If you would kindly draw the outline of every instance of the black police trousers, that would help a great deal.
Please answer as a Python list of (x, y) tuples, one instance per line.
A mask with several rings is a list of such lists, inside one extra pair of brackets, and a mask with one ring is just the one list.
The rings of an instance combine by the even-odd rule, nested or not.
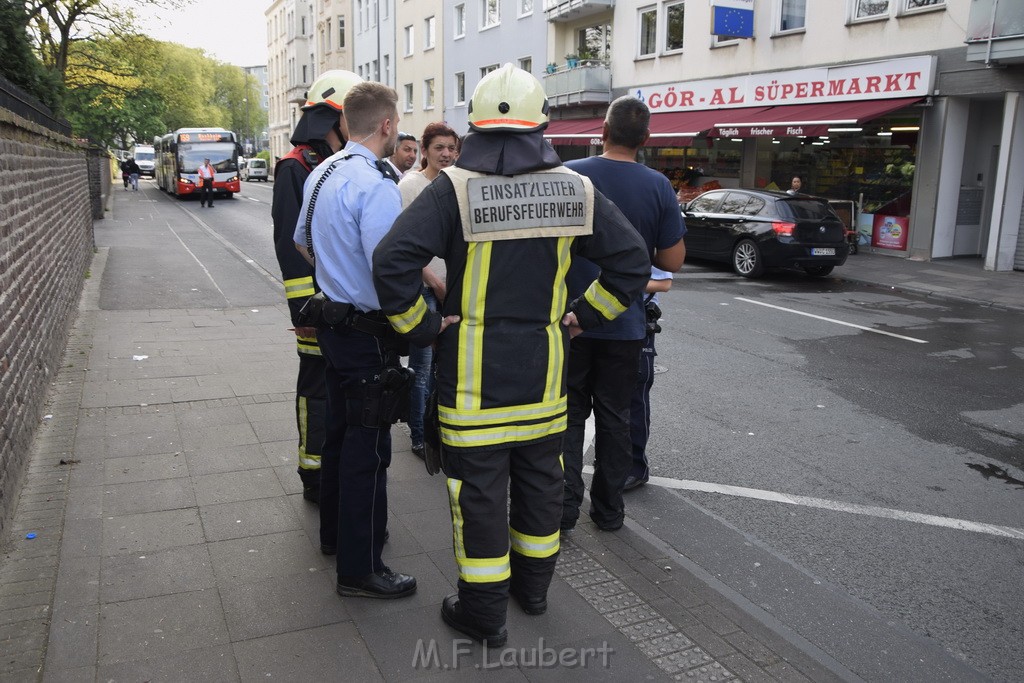
[(327, 419), (326, 436), (321, 457), (320, 516), (320, 545), (337, 546), (337, 570), (339, 577), (358, 577), (383, 569), (381, 557), (387, 524), (387, 470), (391, 461), (391, 427), (371, 428), (346, 423), (346, 402), (362, 380), (378, 382), (384, 369), (385, 353), (380, 339), (347, 326), (334, 329), (322, 328), (318, 331), (318, 340), (326, 362)]
[(459, 569), (458, 592), (462, 609), (482, 626), (499, 628), (505, 624), (509, 587), (526, 596), (545, 597), (551, 580), (559, 551), (559, 524), (562, 507), (563, 472), (560, 460), (562, 437), (527, 445), (506, 444), (484, 451), (444, 447), (444, 463), (451, 510), (455, 558)]

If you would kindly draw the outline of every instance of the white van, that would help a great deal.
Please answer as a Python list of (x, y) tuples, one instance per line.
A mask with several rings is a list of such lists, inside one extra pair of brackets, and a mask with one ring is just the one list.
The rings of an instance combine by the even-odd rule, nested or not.
[(155, 156), (154, 147), (150, 145), (137, 145), (132, 148), (130, 156), (134, 158), (140, 169), (140, 176), (146, 176), (155, 177)]
[(268, 179), (268, 168), (266, 160), (259, 158), (251, 158), (246, 161), (242, 171), (242, 177), (244, 181), (259, 180), (266, 182)]

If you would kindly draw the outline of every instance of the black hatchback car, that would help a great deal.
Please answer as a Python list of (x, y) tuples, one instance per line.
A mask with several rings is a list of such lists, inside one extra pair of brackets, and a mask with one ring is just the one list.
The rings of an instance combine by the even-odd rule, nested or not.
[(757, 277), (770, 268), (801, 268), (809, 275), (819, 277), (829, 274), (835, 266), (844, 264), (848, 254), (844, 225), (825, 200), (807, 195), (744, 189), (720, 189), (704, 192), (683, 207), (687, 230), (685, 241), (687, 256), (730, 263), (737, 274), (749, 278)]

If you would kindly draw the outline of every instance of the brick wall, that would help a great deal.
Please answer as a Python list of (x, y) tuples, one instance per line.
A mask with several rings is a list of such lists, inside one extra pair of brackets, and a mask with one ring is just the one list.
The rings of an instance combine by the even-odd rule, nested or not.
[(62, 135), (0, 107), (0, 533), (6, 528), (26, 466), (33, 434), (43, 414), (47, 389), (55, 378), (78, 302), (93, 249), (93, 212), (85, 147)]

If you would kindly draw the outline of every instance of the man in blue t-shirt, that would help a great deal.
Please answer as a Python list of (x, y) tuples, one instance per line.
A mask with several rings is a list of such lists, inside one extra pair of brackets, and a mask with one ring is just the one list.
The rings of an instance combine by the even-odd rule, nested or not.
[[(578, 520), (584, 489), (582, 474), (585, 423), (592, 410), (596, 418), (595, 469), (592, 483), (590, 517), (601, 530), (613, 531), (621, 527), (624, 520), (623, 487), (631, 466), (630, 401), (637, 378), (640, 354), (646, 334), (646, 316), (641, 296), (621, 316), (597, 329), (580, 334), (571, 341), (568, 368), (568, 424), (564, 446), (565, 488), (561, 527), (564, 532), (572, 529)], [(637, 152), (649, 138), (650, 109), (641, 101), (626, 95), (612, 102), (606, 115), (602, 136), (605, 151), (600, 156), (566, 163), (568, 167), (590, 178), (596, 188), (611, 200), (630, 221), (644, 239), (654, 266), (672, 273), (682, 265), (686, 253), (682, 238), (686, 229), (672, 187), (665, 176), (636, 162)], [(574, 259), (567, 278), (570, 300), (578, 296), (595, 280), (599, 268), (584, 259)]]

